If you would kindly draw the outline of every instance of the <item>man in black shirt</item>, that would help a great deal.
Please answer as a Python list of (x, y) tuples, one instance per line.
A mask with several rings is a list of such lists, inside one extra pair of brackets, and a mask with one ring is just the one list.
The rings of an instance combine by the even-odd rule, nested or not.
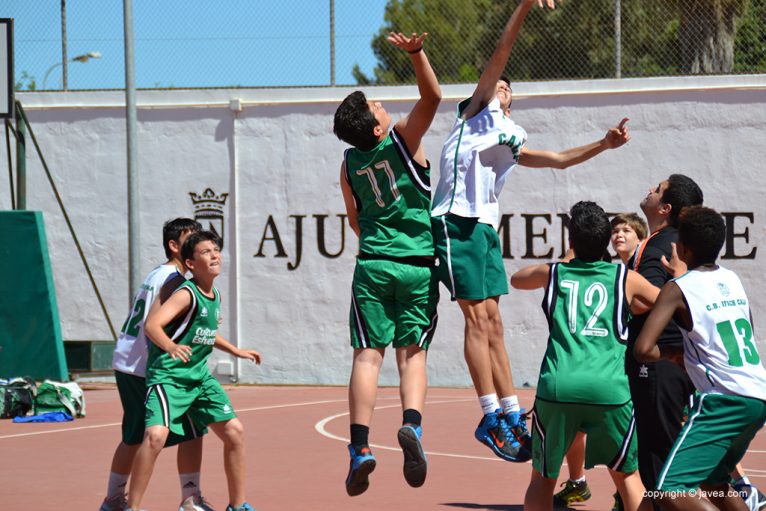
[[(632, 356), (633, 346), (648, 314), (634, 316), (629, 323), (629, 336), (626, 366), (633, 401), (638, 437), (639, 472), (647, 490), (654, 490), (661, 469), (682, 427), (684, 407), (688, 404), (694, 387), (683, 368), (674, 362), (667, 360), (651, 363), (639, 363)], [(678, 236), (677, 229), (678, 215), (684, 207), (703, 204), (703, 194), (698, 185), (689, 177), (679, 174), (672, 174), (649, 192), (639, 205), (646, 216), (651, 236), (641, 243), (628, 265), (660, 289), (671, 277), (662, 264), (663, 257), (670, 261), (672, 250), (671, 243), (676, 243)], [(683, 342), (681, 332), (672, 320), (657, 342), (663, 352), (675, 351), (681, 359), (683, 352)]]

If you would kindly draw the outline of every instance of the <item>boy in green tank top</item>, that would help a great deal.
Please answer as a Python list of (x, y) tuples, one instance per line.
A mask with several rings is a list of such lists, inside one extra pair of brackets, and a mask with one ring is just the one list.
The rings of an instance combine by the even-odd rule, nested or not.
[[(216, 234), (207, 230), (189, 235), (182, 247), (181, 255), (193, 278), (181, 285), (159, 309), (152, 310), (146, 321), (145, 330), (151, 342), (146, 374), (147, 395), (144, 439), (135, 459), (128, 499), (129, 509), (137, 510), (147, 487), (157, 458), (169, 433), (183, 431), (183, 420), (186, 415), (196, 424), (208, 425), (224, 441), (224, 460), (229, 490), (229, 504), (226, 511), (246, 511), (254, 509), (245, 501), (245, 461), (244, 428), (238, 419), (225, 392), (208, 370), (207, 361), (214, 346), (233, 346), (217, 333), (220, 315), (220, 296), (213, 284), (221, 269), (220, 243)], [(240, 356), (260, 363), (260, 354), (253, 350), (238, 350)]]
[(525, 509), (551, 509), (556, 480), (564, 457), (578, 432), (587, 433), (586, 468), (606, 464), (627, 511), (635, 511), (640, 504), (644, 489), (637, 472), (636, 441), (629, 386), (624, 367), (626, 349), (628, 311), (654, 303), (659, 290), (637, 273), (601, 259), (612, 235), (608, 215), (594, 202), (578, 202), (570, 210), (569, 239), (576, 257), (570, 262), (535, 265), (524, 268), (511, 277), (511, 286), (520, 289), (545, 289), (543, 309), (549, 323), (550, 333), (537, 387), (533, 420), (533, 473), (525, 498)]
[(359, 237), (359, 252), (353, 278), (350, 323), (351, 344), (354, 349), (349, 389), (350, 429), (350, 466), (345, 485), (349, 496), (359, 495), (369, 487), (368, 475), (375, 469), (376, 461), (369, 448), (369, 430), (376, 398), (378, 377), (386, 346), (393, 343), (400, 377), (403, 417), (398, 439), (404, 455), (404, 477), (409, 485), (419, 488), (425, 481), (427, 464), (420, 440), (422, 434), (421, 423), (426, 391), (426, 353), (435, 329), (437, 316), (438, 284), (433, 270), (434, 250), (430, 219), (430, 168), (421, 142), (434, 117), (441, 98), (441, 92), (435, 75), (422, 48), (426, 34), (406, 36), (392, 32), (388, 39), (394, 45), (408, 52), (414, 68), (420, 96), (409, 115), (397, 121), (391, 130), (391, 117), (379, 102), (369, 101), (360, 90), (350, 94), (337, 109), (334, 119), (334, 133), (353, 147), (347, 150), (341, 168), (340, 182), (350, 226)]

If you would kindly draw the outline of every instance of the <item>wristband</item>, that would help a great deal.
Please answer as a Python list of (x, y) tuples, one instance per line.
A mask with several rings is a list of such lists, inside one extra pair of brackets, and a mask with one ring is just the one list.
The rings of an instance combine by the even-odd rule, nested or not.
[(417, 50), (408, 51), (409, 54), (416, 54), (422, 51), (423, 47), (422, 46), (416, 49)]

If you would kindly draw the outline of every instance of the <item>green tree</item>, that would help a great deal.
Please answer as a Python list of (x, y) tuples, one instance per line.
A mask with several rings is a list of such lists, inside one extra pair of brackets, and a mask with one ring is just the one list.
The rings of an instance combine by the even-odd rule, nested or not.
[[(621, 76), (628, 77), (727, 72), (763, 72), (766, 68), (766, 0), (621, 0)], [(427, 45), (429, 57), (441, 83), (463, 83), (477, 80), (516, 4), (506, 0), (388, 0), (384, 25), (370, 44), (379, 62), (370, 78), (355, 67), (353, 74), (360, 85), (412, 83), (414, 78), (408, 56), (396, 51), (385, 41), (389, 31), (429, 31)], [(529, 14), (514, 48), (507, 74), (514, 80), (542, 80), (608, 78), (616, 75), (615, 42), (615, 0), (578, 0), (563, 3), (553, 12), (534, 8)]]
[(386, 40), (390, 31), (408, 34), (415, 32), (428, 32), (429, 36), (425, 43), (429, 60), (437, 72), (442, 83), (478, 81), (479, 69), (478, 55), (476, 51), (477, 41), (481, 33), (482, 16), (492, 0), (390, 0), (385, 8), (384, 25), (373, 39), (371, 45), (379, 63), (373, 70), (374, 77), (365, 76), (356, 65), (353, 74), (359, 84), (389, 85), (415, 82), (414, 74), (407, 55), (394, 47)]
[(762, 73), (766, 71), (766, 0), (751, 0), (739, 26), (735, 42), (734, 71), (738, 73)]
[(20, 80), (15, 82), (14, 86), (14, 90), (19, 91), (26, 89), (27, 90), (32, 91), (36, 90), (37, 86), (36, 81), (34, 76), (29, 75), (26, 71), (22, 71), (20, 78)]
[(737, 23), (747, 7), (749, 0), (679, 0), (680, 14), (679, 37), (681, 44), (681, 71), (693, 74), (704, 73), (730, 73), (734, 68), (734, 51)]

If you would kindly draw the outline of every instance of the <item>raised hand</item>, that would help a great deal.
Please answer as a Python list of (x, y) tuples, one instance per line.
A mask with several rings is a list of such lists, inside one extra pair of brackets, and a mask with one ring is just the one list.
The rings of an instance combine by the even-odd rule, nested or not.
[(546, 6), (551, 9), (555, 9), (555, 0), (526, 0), (528, 4), (529, 3), (535, 2), (537, 3), (539, 7), (543, 8)]
[(388, 37), (387, 40), (396, 46), (409, 52), (410, 53), (417, 53), (422, 47), (424, 41), (428, 34), (424, 33), (420, 35), (414, 32), (410, 38), (401, 33), (391, 32)]
[(679, 258), (677, 251), (677, 244), (671, 241), (671, 257), (669, 261), (664, 255), (661, 258), (661, 263), (668, 274), (675, 278), (680, 276), (687, 272), (687, 264)]
[(609, 129), (605, 137), (606, 144), (611, 149), (619, 147), (623, 145), (630, 140), (629, 128), (625, 124), (630, 120), (627, 118), (623, 118), (618, 126)]

